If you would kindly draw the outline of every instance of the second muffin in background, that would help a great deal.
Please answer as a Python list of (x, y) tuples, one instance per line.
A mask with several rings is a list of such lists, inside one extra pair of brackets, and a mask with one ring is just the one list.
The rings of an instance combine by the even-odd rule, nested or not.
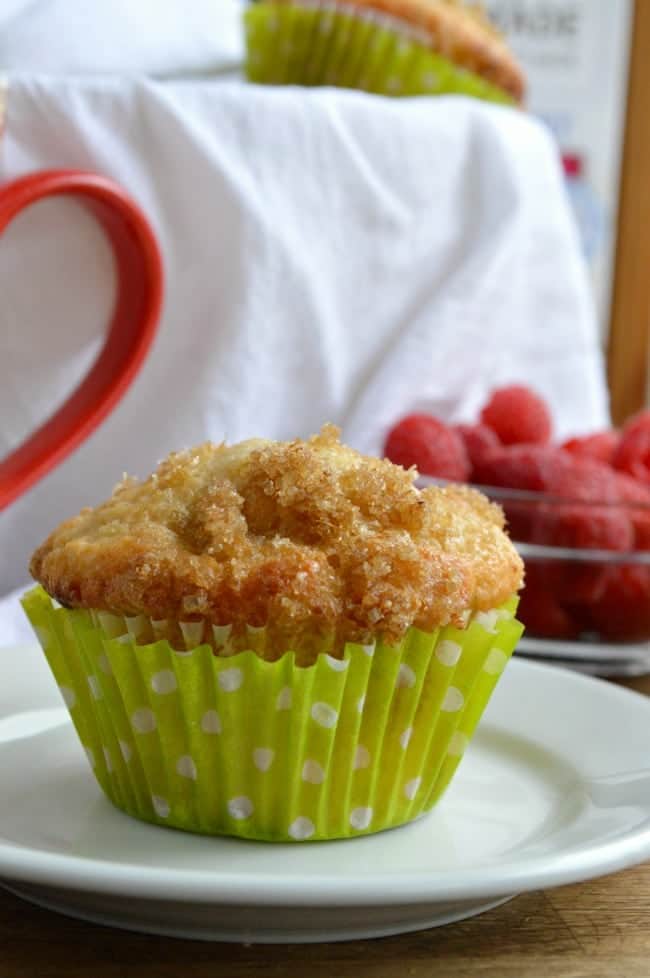
[(414, 474), (383, 460), (367, 458), (339, 444), (336, 430), (328, 426), (311, 440), (280, 443), (255, 440), (231, 447), (207, 445), (169, 457), (146, 482), (123, 481), (108, 502), (61, 525), (35, 553), (31, 570), (42, 586), (29, 593), (24, 602), (102, 789), (117, 806), (137, 817), (193, 831), (274, 840), (326, 839), (376, 831), (408, 821), (430, 808), (448, 784), (522, 629), (513, 617), (522, 576), (521, 562), (504, 531), (501, 511), (477, 493), (460, 488), (416, 490)]
[(463, 94), (494, 102), (521, 104), (525, 87), (523, 71), (479, 4), (452, 0), (264, 0), (249, 7), (245, 15), (248, 79), (259, 83), (316, 86), (328, 85), (359, 89), (382, 95)]

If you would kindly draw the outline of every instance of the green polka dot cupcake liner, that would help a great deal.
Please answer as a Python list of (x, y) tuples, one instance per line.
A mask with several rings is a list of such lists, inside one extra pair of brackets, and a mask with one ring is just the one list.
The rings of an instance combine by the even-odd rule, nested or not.
[(498, 103), (514, 104), (514, 100), (498, 87), (431, 50), (418, 30), (401, 21), (372, 10), (355, 8), (338, 3), (301, 0), (295, 3), (253, 3), (244, 14), (246, 38), (246, 73), (249, 80), (261, 84), (347, 87), (392, 96), (434, 95), (459, 93)]
[(433, 807), (450, 782), (498, 680), (524, 628), (514, 617), (517, 598), (490, 612), (473, 614), (464, 630), (448, 626), (430, 634), (411, 628), (400, 643), (347, 644), (342, 659), (321, 652), (312, 666), (298, 666), (291, 650), (272, 663), (250, 650), (231, 655), (215, 654), (214, 645), (227, 640), (227, 629), (217, 628), (207, 645), (203, 622), (181, 626), (184, 648), (163, 638), (169, 623), (61, 608), (38, 586), (25, 595), (22, 601), (63, 697), (96, 780), (113, 805), (139, 819), (192, 832), (272, 841), (299, 842), (360, 836), (408, 823)]

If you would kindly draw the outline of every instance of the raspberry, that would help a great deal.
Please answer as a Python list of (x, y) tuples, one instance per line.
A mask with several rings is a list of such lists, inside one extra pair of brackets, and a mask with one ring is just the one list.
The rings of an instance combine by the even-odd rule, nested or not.
[(407, 468), (415, 465), (421, 474), (461, 482), (467, 481), (470, 473), (470, 464), (463, 441), (459, 434), (435, 418), (420, 414), (413, 414), (403, 419), (389, 432), (385, 445), (385, 456), (393, 462)]
[(453, 427), (462, 438), (471, 464), (473, 468), (479, 465), (484, 456), (492, 449), (499, 447), (500, 443), (498, 437), (492, 429), (482, 424), (460, 424)]
[(629, 434), (638, 430), (650, 430), (650, 408), (639, 412), (628, 419), (623, 428), (623, 434)]
[[(617, 476), (609, 467), (594, 460), (567, 455), (556, 468), (547, 472), (546, 491), (550, 499), (538, 508), (532, 534), (533, 541), (557, 547), (622, 551), (633, 547), (634, 537), (631, 521), (624, 507), (618, 506)], [(608, 580), (610, 568), (607, 563), (583, 560), (558, 562), (555, 584), (556, 592), (564, 601), (590, 604), (599, 601)]]
[[(548, 472), (562, 462), (556, 457), (564, 455), (559, 449), (548, 445), (512, 445), (489, 450), (476, 461), (473, 475), (474, 481), (481, 485), (533, 492), (542, 492), (546, 486)], [(495, 493), (495, 497), (502, 505), (507, 519), (509, 533), (516, 540), (531, 541), (535, 515), (539, 502), (534, 499), (516, 499), (516, 491), (511, 498), (501, 498)]]
[(495, 390), (490, 399), (483, 409), (480, 416), (482, 422), (494, 430), (502, 443), (506, 445), (522, 443), (531, 444), (544, 444), (549, 441), (552, 429), (552, 419), (546, 403), (535, 393), (526, 387), (519, 385), (513, 385)]
[(561, 605), (558, 600), (545, 584), (541, 566), (529, 563), (526, 569), (526, 585), (520, 599), (517, 615), (525, 625), (527, 632), (542, 637), (572, 639), (577, 637), (580, 631), (580, 626)]
[(591, 458), (573, 455), (561, 449), (556, 455), (551, 464), (544, 469), (544, 488), (548, 496), (569, 501), (579, 501), (593, 503), (614, 503), (619, 501), (619, 494), (617, 488), (617, 475), (608, 465)]
[(486, 452), (476, 463), (475, 478), (480, 484), (531, 491), (543, 491), (546, 485), (548, 472), (559, 465), (565, 455), (561, 450), (549, 445), (514, 445), (497, 447)]
[(650, 484), (650, 410), (644, 410), (629, 419), (623, 427), (619, 444), (614, 454), (612, 461), (613, 466), (646, 484)]
[(567, 504), (562, 503), (540, 506), (538, 513), (539, 518), (535, 536), (535, 542), (570, 548), (625, 551), (633, 548), (634, 537), (631, 523), (627, 514), (622, 508), (614, 506), (599, 506), (587, 504)]
[(612, 569), (607, 584), (599, 601), (591, 609), (591, 617), (595, 628), (606, 639), (622, 641), (641, 641), (650, 638), (650, 567), (637, 565), (622, 565)]
[[(607, 507), (592, 507), (585, 505), (560, 504), (541, 507), (532, 523), (530, 537), (534, 542), (548, 546), (567, 549), (626, 550), (633, 539), (631, 525), (623, 513), (619, 520)], [(567, 556), (554, 562), (549, 573), (549, 581), (555, 594), (565, 602), (590, 605), (599, 600), (605, 588), (610, 572), (610, 564), (600, 560), (574, 559)]]
[(619, 497), (632, 524), (634, 532), (634, 548), (638, 550), (650, 550), (650, 489), (624, 473), (618, 472), (616, 476), (616, 486)]
[(619, 444), (621, 436), (617, 431), (607, 430), (590, 435), (571, 438), (562, 444), (562, 448), (574, 455), (592, 458), (607, 464), (611, 463), (615, 452)]
[(614, 467), (630, 475), (646, 485), (650, 485), (650, 423), (645, 420), (650, 412), (644, 412), (623, 429), (621, 439), (612, 459)]
[(646, 486), (635, 479), (622, 472), (614, 471), (616, 490), (621, 501), (626, 502), (644, 504), (650, 504), (650, 489)]

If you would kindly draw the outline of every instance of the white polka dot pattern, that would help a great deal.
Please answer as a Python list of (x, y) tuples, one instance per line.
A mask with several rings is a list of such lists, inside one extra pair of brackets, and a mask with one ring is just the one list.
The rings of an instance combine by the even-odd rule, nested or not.
[(196, 765), (193, 759), (190, 755), (184, 755), (178, 758), (176, 766), (176, 770), (179, 776), (192, 780), (197, 780), (197, 770)]
[[(161, 644), (149, 648), (133, 663), (134, 647), (90, 645), (86, 668), (71, 681), (64, 659), (56, 670), (67, 703), (101, 720), (104, 699), (108, 710), (116, 702), (115, 728), (90, 723), (88, 760), (112, 801), (142, 807), (141, 816), (166, 824), (192, 819), (241, 836), (312, 840), (333, 833), (354, 836), (380, 830), (391, 820), (415, 817), (442, 790), (469, 745), (466, 733), (507, 662), (517, 629), (500, 612), (471, 615), (468, 636), (451, 628), (427, 643), (422, 635), (393, 647), (385, 643), (348, 645), (344, 659), (330, 647), (312, 670), (297, 669), (291, 657), (253, 668), (252, 653), (205, 660), (204, 650), (181, 662)], [(209, 789), (215, 771), (227, 772), (226, 781), (216, 793)], [(432, 709), (439, 707), (433, 730), (421, 717)], [(329, 796), (330, 786), (344, 788), (344, 796)], [(492, 638), (485, 630), (494, 624), (498, 634)], [(128, 706), (120, 728), (119, 716), (125, 702)], [(75, 645), (84, 638), (75, 625)], [(149, 626), (142, 641), (155, 637)], [(59, 655), (58, 642), (48, 655)], [(83, 722), (73, 708), (74, 721)]]
[(301, 777), (303, 781), (313, 784), (322, 784), (325, 779), (325, 771), (321, 764), (312, 759), (307, 759), (303, 765)]
[(474, 621), (490, 634), (497, 634), (497, 630), (496, 626), (499, 616), (498, 610), (492, 610), (485, 612), (476, 612), (474, 616)]
[(240, 688), (243, 682), (243, 674), (242, 670), (236, 667), (232, 667), (224, 670), (218, 673), (218, 681), (219, 685), (224, 692), (235, 692)]
[(250, 817), (254, 811), (254, 806), (251, 800), (246, 796), (239, 796), (229, 800), (227, 806), (230, 816), (236, 820), (244, 820)]
[(315, 702), (311, 708), (311, 718), (319, 725), (326, 728), (330, 728), (334, 727), (338, 719), (338, 713), (333, 707), (326, 703), (322, 702)]
[(488, 655), (485, 663), (483, 669), (485, 672), (491, 675), (499, 675), (504, 669), (508, 661), (508, 657), (506, 653), (500, 649), (496, 648), (493, 648)]
[(461, 756), (465, 751), (469, 742), (468, 737), (460, 731), (455, 731), (450, 740), (448, 748), (448, 754), (452, 756)]
[(402, 663), (399, 667), (396, 682), (396, 688), (412, 688), (416, 682), (416, 676), (414, 671), (409, 665)]
[(180, 624), (181, 630), (186, 647), (186, 653), (192, 654), (201, 643), (203, 639), (204, 626), (204, 622), (184, 622)]
[(413, 727), (407, 727), (402, 733), (399, 738), (400, 746), (405, 750), (408, 746), (412, 736), (413, 731)]
[(209, 734), (220, 734), (222, 731), (222, 724), (218, 713), (214, 710), (208, 710), (203, 715), (201, 719), (201, 728), (204, 733)]
[(420, 787), (422, 779), (421, 777), (417, 777), (406, 782), (404, 786), (404, 794), (408, 800), (412, 800), (414, 799)]
[(137, 615), (135, 616), (129, 616), (124, 619), (129, 633), (137, 640), (143, 636), (147, 629), (147, 620), (145, 616)]
[(255, 748), (253, 752), (253, 761), (256, 768), (261, 771), (264, 772), (268, 771), (274, 759), (275, 751), (269, 748)]
[(281, 711), (291, 709), (292, 703), (292, 691), (290, 687), (286, 686), (278, 694), (276, 702), (276, 710)]
[(165, 669), (154, 674), (151, 679), (151, 686), (154, 692), (160, 695), (167, 695), (173, 692), (177, 689), (177, 682), (175, 673), (169, 669)]
[(212, 625), (212, 630), (214, 642), (217, 648), (221, 648), (225, 646), (229, 640), (232, 632), (232, 626), (229, 625), (225, 626)]
[(108, 675), (112, 674), (112, 668), (108, 656), (103, 652), (98, 658), (97, 662), (99, 667), (101, 671)]
[(349, 664), (349, 660), (344, 660), (338, 659), (329, 655), (325, 655), (325, 660), (327, 664), (333, 671), (342, 672), (347, 669)]
[(135, 710), (131, 717), (131, 725), (136, 732), (142, 734), (150, 733), (156, 729), (157, 724), (155, 715), (151, 709), (146, 707), (142, 707)]
[(363, 745), (359, 744), (356, 749), (353, 764), (353, 769), (355, 770), (367, 768), (370, 764), (371, 756), (367, 748)]
[(161, 818), (165, 819), (168, 818), (171, 810), (169, 803), (164, 797), (156, 795), (152, 795), (151, 799), (155, 813)]
[(350, 814), (349, 822), (352, 828), (360, 831), (368, 828), (371, 823), (373, 814), (373, 809), (369, 807), (356, 807)]
[(451, 713), (460, 711), (464, 704), (464, 697), (461, 691), (457, 687), (451, 686), (447, 690), (441, 706), (441, 711)]
[(311, 837), (315, 831), (314, 823), (307, 817), (303, 816), (299, 816), (290, 824), (288, 831), (289, 836), (295, 840), (302, 841)]
[(462, 650), (459, 644), (450, 640), (443, 640), (437, 646), (435, 654), (438, 661), (442, 664), (448, 667), (452, 667), (456, 665), (460, 659)]
[(64, 686), (59, 686), (59, 689), (64, 701), (66, 706), (69, 710), (73, 708), (76, 704), (76, 695), (74, 691), (70, 687)]

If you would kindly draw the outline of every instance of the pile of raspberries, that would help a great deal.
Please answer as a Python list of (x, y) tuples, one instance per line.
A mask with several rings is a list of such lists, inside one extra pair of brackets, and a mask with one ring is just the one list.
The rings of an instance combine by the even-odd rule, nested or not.
[[(650, 409), (631, 417), (621, 430), (607, 430), (557, 443), (552, 441), (552, 417), (547, 403), (526, 386), (513, 385), (494, 390), (475, 424), (449, 425), (427, 414), (411, 414), (400, 421), (387, 435), (385, 457), (407, 468), (415, 465), (421, 475), (486, 487), (524, 491), (520, 498), (499, 498), (507, 518), (509, 531), (514, 540), (573, 550), (603, 550), (629, 554), (635, 551), (650, 551)], [(526, 583), (518, 614), (532, 635), (570, 639), (596, 635), (606, 640), (629, 641), (650, 639), (650, 565), (626, 558), (613, 565), (603, 560), (588, 561), (568, 554), (558, 561), (533, 556), (526, 560)]]

